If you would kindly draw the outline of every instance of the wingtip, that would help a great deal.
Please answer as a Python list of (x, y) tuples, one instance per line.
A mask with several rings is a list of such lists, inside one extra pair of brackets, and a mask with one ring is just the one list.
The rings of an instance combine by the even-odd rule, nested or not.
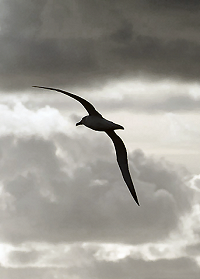
[(140, 205), (136, 192), (134, 188), (134, 187), (133, 185), (133, 189), (131, 189), (128, 187), (134, 200), (139, 207)]
[(131, 194), (134, 200), (139, 207), (140, 205), (140, 204), (136, 193), (134, 189), (134, 192), (131, 191)]
[[(55, 90), (49, 87), (40, 86), (35, 85), (33, 86), (32, 87), (36, 88), (44, 89)], [(55, 89), (56, 91), (58, 90), (56, 89)]]
[(139, 207), (140, 205), (140, 203), (138, 201), (136, 202)]
[(137, 198), (138, 197), (134, 197), (134, 199), (137, 205), (140, 206), (140, 204)]

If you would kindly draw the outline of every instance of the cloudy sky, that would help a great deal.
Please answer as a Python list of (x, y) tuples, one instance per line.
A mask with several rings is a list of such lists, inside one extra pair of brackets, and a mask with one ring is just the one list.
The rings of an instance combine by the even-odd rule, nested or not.
[[(0, 279), (91, 279), (127, 279), (131, 278), (150, 279), (199, 279), (200, 265), (200, 143), (200, 79), (200, 2), (193, 0), (101, 0), (35, 0), (0, 0), (0, 190)], [(123, 181), (115, 159), (114, 149), (110, 140), (104, 133), (99, 133), (75, 125), (86, 112), (82, 106), (74, 100), (58, 93), (35, 89), (32, 85), (55, 87), (75, 93), (90, 101), (106, 118), (124, 126), (126, 130), (117, 132), (125, 142), (129, 156), (129, 165), (141, 205), (137, 206)]]

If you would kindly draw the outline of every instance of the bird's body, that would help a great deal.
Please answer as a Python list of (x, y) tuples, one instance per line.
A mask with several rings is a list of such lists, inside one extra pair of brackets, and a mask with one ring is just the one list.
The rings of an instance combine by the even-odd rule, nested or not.
[(115, 148), (117, 160), (120, 169), (125, 182), (127, 185), (130, 191), (132, 196), (137, 204), (140, 205), (137, 196), (132, 180), (130, 174), (128, 166), (127, 152), (124, 144), (120, 137), (116, 134), (114, 130), (119, 129), (124, 129), (123, 126), (114, 123), (102, 117), (102, 115), (97, 111), (96, 110), (93, 105), (84, 99), (74, 94), (67, 92), (63, 90), (47, 87), (37, 86), (32, 86), (34, 87), (52, 90), (57, 91), (73, 98), (78, 101), (84, 106), (87, 111), (89, 115), (82, 118), (83, 119), (79, 122), (75, 124), (77, 125), (75, 126), (84, 125), (89, 128), (96, 131), (104, 131), (110, 137), (113, 142)]
[(105, 119), (105, 118), (98, 116), (91, 116), (90, 115), (83, 117), (83, 118), (80, 122), (76, 124), (77, 126), (82, 124), (91, 129), (97, 131), (115, 130), (118, 129), (124, 129), (121, 125), (117, 124), (114, 123), (110, 121)]

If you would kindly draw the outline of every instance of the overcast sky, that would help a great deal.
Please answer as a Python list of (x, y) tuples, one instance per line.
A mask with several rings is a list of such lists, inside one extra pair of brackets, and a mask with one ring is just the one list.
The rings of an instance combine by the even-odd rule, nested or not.
[[(91, 279), (127, 279), (131, 278), (150, 279), (198, 279), (200, 271), (200, 143), (200, 79), (200, 2), (193, 0), (114, 0), (34, 0), (0, 0), (0, 190), (0, 278), (5, 279)], [(124, 141), (128, 151), (130, 171), (142, 206), (138, 207), (132, 198), (121, 176), (116, 160), (112, 143), (106, 134), (94, 132), (84, 127), (76, 127), (75, 123), (87, 114), (83, 107), (74, 100), (58, 93), (35, 89), (32, 85), (55, 87), (69, 91), (88, 99), (106, 118), (124, 126), (126, 130), (117, 132)]]

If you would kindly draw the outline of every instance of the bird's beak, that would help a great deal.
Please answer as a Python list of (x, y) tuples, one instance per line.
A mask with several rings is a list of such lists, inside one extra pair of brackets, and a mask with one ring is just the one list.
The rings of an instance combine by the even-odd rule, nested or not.
[(81, 121), (77, 123), (76, 122), (76, 126), (82, 125), (82, 121)]

